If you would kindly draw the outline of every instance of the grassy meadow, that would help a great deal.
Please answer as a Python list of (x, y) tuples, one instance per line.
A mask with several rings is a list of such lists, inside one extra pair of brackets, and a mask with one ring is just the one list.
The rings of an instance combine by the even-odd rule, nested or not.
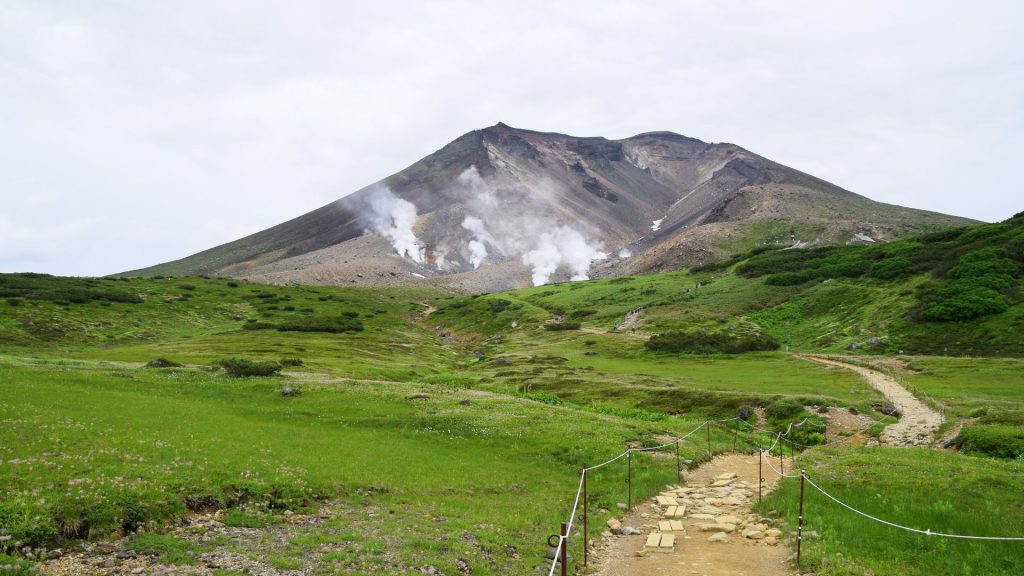
[[(1024, 466), (1021, 461), (1002, 461), (931, 450), (906, 449), (818, 448), (805, 453), (797, 462), (810, 478), (829, 494), (870, 515), (912, 528), (952, 534), (987, 536), (1024, 536), (1024, 511), (1021, 507), (1020, 489)], [(1017, 574), (1024, 572), (1023, 542), (995, 542), (952, 539), (913, 533), (881, 524), (840, 507), (809, 485), (805, 485), (805, 530), (814, 532), (803, 541), (802, 569), (832, 576), (860, 576), (864, 574), (899, 574), (911, 576), (942, 575)], [(785, 479), (781, 488), (769, 496), (760, 508), (763, 513), (776, 510), (795, 528), (799, 511), (799, 479)]]
[[(1023, 534), (1019, 487), (1024, 485), (1024, 355), (1019, 328), (1024, 322), (1017, 243), (1024, 241), (1018, 219), (876, 246), (784, 251), (756, 247), (748, 254), (693, 270), (557, 284), (488, 295), (458, 295), (425, 284), (396, 287), (265, 286), (223, 278), (57, 278), (36, 274), (0, 274), (0, 564), (27, 574), (24, 546), (73, 548), (77, 542), (123, 541), (126, 548), (189, 566), (204, 550), (225, 549), (285, 574), (420, 574), (430, 566), (445, 574), (525, 574), (547, 564), (545, 540), (569, 514), (581, 467), (604, 461), (628, 447), (652, 446), (691, 430), (703, 420), (747, 415), (771, 432), (808, 418), (799, 443), (822, 443), (824, 422), (813, 406), (839, 406), (887, 422), (875, 409), (883, 398), (853, 373), (808, 361), (786, 352), (841, 353), (888, 371), (947, 416), (946, 431), (965, 423), (947, 450), (810, 447), (798, 461), (821, 486), (870, 513), (925, 529), (976, 534)], [(802, 569), (820, 574), (1009, 574), (1022, 572), (1020, 544), (962, 542), (905, 534), (852, 515), (811, 492), (807, 500), (812, 538)], [(590, 476), (591, 536), (627, 499), (624, 461)], [(250, 546), (233, 539), (187, 541), (175, 535), (190, 512), (221, 509), (225, 525), (252, 530)], [(633, 501), (646, 497), (677, 478), (675, 453), (636, 455)], [(752, 449), (763, 439), (715, 424), (711, 452)], [(794, 481), (788, 481), (764, 506), (794, 521)], [(683, 444), (681, 458), (693, 466), (708, 458), (706, 438), (700, 433)], [(236, 377), (222, 367), (262, 362), (272, 377)], [(295, 515), (319, 519), (301, 527), (290, 522)]]

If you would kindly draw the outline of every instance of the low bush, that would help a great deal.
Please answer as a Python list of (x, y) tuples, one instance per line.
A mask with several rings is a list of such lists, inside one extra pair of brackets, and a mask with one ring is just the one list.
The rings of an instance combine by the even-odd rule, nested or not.
[(277, 330), (281, 331), (338, 333), (355, 332), (361, 332), (364, 328), (362, 321), (345, 313), (340, 316), (334, 317), (311, 317), (288, 320), (277, 325)]
[(0, 554), (0, 574), (7, 576), (34, 576), (40, 573), (31, 562), (1, 553)]
[(958, 445), (964, 453), (998, 458), (1013, 459), (1024, 457), (1024, 427), (1007, 424), (979, 424), (967, 426), (963, 428), (954, 443)]
[(238, 358), (232, 358), (220, 360), (216, 363), (229, 374), (233, 376), (243, 377), (246, 376), (257, 376), (259, 377), (275, 375), (279, 373), (282, 367), (279, 363), (271, 361), (256, 361)]
[(268, 322), (254, 321), (250, 321), (241, 326), (245, 330), (259, 330), (276, 329), (278, 325)]
[(767, 351), (776, 350), (781, 346), (773, 337), (761, 332), (744, 332), (738, 333), (726, 330), (712, 331), (694, 331), (674, 330), (652, 336), (645, 344), (645, 348), (652, 351), (670, 352), (711, 353), (722, 353), (733, 354), (754, 351)]
[(978, 287), (957, 292), (934, 304), (925, 309), (921, 316), (926, 320), (933, 321), (951, 321), (966, 320), (1007, 311), (1008, 307), (1004, 297), (998, 292), (989, 288)]
[(165, 358), (158, 358), (153, 360), (152, 360), (145, 365), (148, 368), (166, 368), (181, 367), (183, 364), (169, 360)]
[(285, 367), (296, 367), (303, 366), (304, 364), (303, 360), (299, 358), (283, 358), (279, 360), (279, 364)]

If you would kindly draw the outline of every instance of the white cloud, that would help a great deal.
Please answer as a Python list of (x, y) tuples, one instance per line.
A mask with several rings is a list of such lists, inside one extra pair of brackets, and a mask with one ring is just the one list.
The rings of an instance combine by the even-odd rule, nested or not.
[[(105, 4), (26, 0), (0, 4), (0, 190), (7, 219), (30, 231), (68, 230), (58, 251), (34, 251), (24, 234), (3, 236), (2, 254), (36, 254), (29, 261), (0, 257), (0, 271), (27, 265), (54, 273), (104, 274), (181, 257), (289, 219), (397, 171), (467, 131), (495, 123), (576, 134), (622, 137), (649, 130), (671, 130), (707, 140), (730, 141), (878, 200), (994, 220), (1022, 209), (1012, 189), (1018, 152), (1024, 145), (1024, 42), (1017, 30), (1024, 6), (1014, 2), (864, 2), (841, 4), (805, 0), (785, 3), (648, 2), (518, 3), (414, 2), (364, 3), (243, 1)], [(38, 196), (52, 203), (33, 207), (25, 199)]]

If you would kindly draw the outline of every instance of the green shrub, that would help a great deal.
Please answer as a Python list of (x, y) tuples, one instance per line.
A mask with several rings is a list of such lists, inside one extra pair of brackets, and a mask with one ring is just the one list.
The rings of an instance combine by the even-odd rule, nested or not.
[(289, 320), (277, 325), (277, 330), (281, 331), (338, 333), (355, 332), (361, 332), (365, 328), (359, 319), (349, 316), (349, 312), (342, 315), (335, 317), (309, 317)]
[(0, 574), (7, 576), (34, 576), (40, 573), (32, 563), (26, 560), (10, 556), (0, 553)]
[(913, 266), (913, 261), (903, 257), (892, 257), (877, 262), (871, 266), (869, 274), (873, 277), (883, 279), (891, 279), (903, 274)]
[(258, 330), (275, 329), (278, 327), (275, 323), (256, 321), (250, 321), (241, 326), (245, 330)]
[(168, 368), (181, 367), (182, 364), (161, 357), (156, 359), (152, 360), (145, 365), (148, 368)]
[(964, 427), (955, 441), (964, 453), (1001, 458), (1014, 459), (1024, 457), (1024, 427), (1004, 424), (978, 424)]
[(794, 399), (787, 398), (779, 400), (773, 403), (765, 409), (765, 414), (770, 424), (777, 426), (792, 421), (794, 421), (803, 415), (809, 415), (806, 411), (802, 403)]
[(513, 303), (507, 300), (498, 298), (492, 298), (487, 301), (489, 312), (492, 314), (497, 314), (511, 307), (512, 307)]
[(1001, 411), (989, 413), (986, 409), (982, 408), (976, 416), (980, 417), (978, 424), (1003, 424), (1020, 427), (1024, 428), (1024, 411), (1016, 410)]
[(770, 336), (761, 332), (735, 332), (727, 330), (711, 331), (694, 331), (674, 330), (652, 336), (644, 345), (649, 350), (666, 352), (723, 353), (733, 354), (754, 351), (765, 351), (776, 350), (780, 347), (779, 343)]
[(303, 366), (304, 364), (303, 360), (299, 358), (283, 358), (279, 360), (279, 364), (285, 367), (296, 367)]
[(922, 314), (923, 318), (930, 321), (948, 321), (967, 320), (979, 317), (1003, 312), (1007, 310), (1008, 306), (1003, 296), (994, 290), (987, 288), (975, 288), (964, 291), (928, 307)]
[(278, 374), (282, 368), (279, 363), (270, 361), (255, 361), (238, 358), (231, 358), (217, 361), (217, 365), (221, 367), (230, 375), (239, 377), (248, 376), (270, 376)]
[(178, 285), (179, 289), (191, 291), (196, 289), (196, 286), (192, 284), (182, 284)]
[(790, 286), (803, 284), (816, 278), (816, 275), (811, 272), (805, 271), (803, 272), (790, 272), (770, 275), (765, 278), (765, 284), (779, 286)]

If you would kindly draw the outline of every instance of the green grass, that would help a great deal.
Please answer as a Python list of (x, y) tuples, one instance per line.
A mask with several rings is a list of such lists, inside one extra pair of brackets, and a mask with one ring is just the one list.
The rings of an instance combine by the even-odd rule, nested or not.
[[(752, 254), (700, 270), (559, 284), (473, 298), (424, 288), (277, 287), (206, 278), (107, 280), (0, 276), (9, 295), (0, 302), (0, 532), (0, 551), (67, 538), (104, 539), (146, 529), (130, 543), (171, 563), (187, 563), (198, 550), (159, 531), (186, 513), (186, 503), (226, 508), (222, 519), (231, 526), (289, 533), (256, 554), (278, 570), (311, 569), (357, 573), (394, 573), (432, 564), (445, 573), (458, 573), (460, 559), (476, 574), (528, 573), (545, 562), (543, 540), (567, 517), (581, 466), (602, 462), (630, 444), (650, 447), (691, 429), (704, 418), (727, 418), (754, 407), (765, 408), (772, 430), (810, 416), (803, 443), (818, 442), (819, 422), (806, 405), (849, 406), (866, 413), (882, 397), (854, 374), (778, 352), (711, 355), (647, 350), (647, 337), (679, 329), (689, 334), (764, 335), (793, 351), (870, 353), (926, 351), (1023, 354), (1024, 309), (1011, 286), (1002, 293), (1008, 310), (967, 321), (923, 322), (920, 310), (948, 296), (944, 283), (1005, 281), (984, 278), (993, 266), (1010, 276), (1002, 253), (960, 258), (1014, 232), (1011, 228), (985, 227), (926, 238), (917, 245), (830, 249), (814, 280), (787, 286), (766, 283), (772, 257), (800, 272), (808, 254)], [(913, 450), (812, 449), (803, 464), (843, 497), (887, 518), (889, 513), (924, 527), (989, 533), (1021, 528), (1012, 487), (1021, 485), (1021, 461), (1011, 459), (1024, 421), (1024, 367), (1019, 360), (913, 357), (898, 377), (923, 399), (944, 409), (948, 418), (984, 416), (961, 437), (964, 449), (1007, 460)], [(824, 574), (1020, 573), (1020, 561), (1001, 546), (909, 541), (845, 517), (811, 498), (812, 524), (823, 536), (810, 544), (809, 566)], [(677, 479), (675, 453), (633, 455), (634, 502)], [(590, 509), (613, 510), (627, 499), (624, 460), (589, 475)], [(285, 365), (281, 376), (230, 377), (215, 367), (230, 358)], [(759, 440), (717, 423), (711, 436), (712, 452), (751, 448)], [(283, 512), (316, 512), (323, 507), (338, 513), (313, 527), (292, 528)], [(708, 456), (703, 432), (683, 443), (681, 458), (696, 464)], [(771, 503), (792, 519), (792, 486), (789, 482)], [(929, 558), (916, 564), (899, 555), (920, 545)], [(156, 358), (183, 365), (156, 370), (141, 367)], [(762, 275), (735, 273), (750, 262), (761, 262)], [(884, 267), (856, 260), (877, 250)], [(998, 508), (1005, 526), (980, 521)], [(761, 230), (766, 240), (787, 232), (776, 225)], [(636, 328), (616, 328), (638, 308)], [(610, 512), (592, 512), (593, 534)], [(285, 385), (302, 393), (282, 397)]]
[(915, 357), (910, 360), (906, 370), (900, 373), (901, 381), (919, 395), (933, 398), (942, 404), (950, 415), (962, 417), (970, 416), (976, 409), (1015, 410), (1024, 410), (1024, 359), (998, 359)]
[[(284, 399), (276, 392), (282, 379), (229, 378), (202, 371), (126, 369), (62, 363), (5, 361), (0, 366), (0, 414), (6, 424), (0, 431), (0, 484), (6, 488), (0, 516), (3, 531), (21, 542), (42, 543), (86, 519), (92, 538), (124, 533), (149, 520), (167, 521), (185, 513), (185, 496), (210, 495), (223, 505), (245, 502), (266, 508), (302, 510), (321, 498), (349, 498), (361, 487), (374, 486), (382, 491), (374, 500), (412, 516), (443, 519), (440, 523), (410, 520), (406, 528), (424, 535), (464, 525), (523, 551), (522, 558), (537, 560), (543, 538), (566, 512), (580, 465), (604, 459), (631, 441), (689, 429), (695, 421), (678, 419), (650, 422), (428, 384), (412, 386), (430, 397), (409, 401), (410, 385), (343, 381), (305, 382), (302, 396)], [(609, 507), (626, 499), (620, 471), (610, 470), (594, 479), (594, 505)], [(655, 490), (673, 478), (674, 469), (666, 466), (645, 471), (639, 468), (634, 486), (638, 495)], [(497, 573), (523, 571), (525, 565), (502, 557)], [(694, 460), (704, 452), (699, 446), (688, 446), (686, 455)]]
[(140, 554), (156, 556), (165, 564), (178, 564), (191, 565), (195, 563), (195, 556), (198, 550), (194, 545), (175, 537), (151, 533), (144, 533), (132, 537), (126, 545), (126, 549), (135, 551)]
[[(800, 458), (799, 463), (811, 479), (835, 497), (871, 515), (916, 529), (955, 534), (994, 536), (1024, 536), (1024, 510), (1020, 506), (1020, 487), (1024, 481), (1024, 463), (1019, 461), (1003, 462), (930, 450), (902, 449), (875, 450), (849, 447), (845, 449), (817, 449)], [(807, 484), (805, 488), (805, 528), (819, 534), (804, 541), (802, 572), (812, 571), (822, 575), (898, 574), (911, 576), (1024, 574), (1024, 556), (1021, 552), (1021, 542), (994, 542), (948, 539), (912, 533), (880, 524), (839, 507)], [(799, 480), (786, 480), (781, 489), (766, 499), (761, 511), (779, 510), (792, 528), (796, 526), (799, 498)]]

